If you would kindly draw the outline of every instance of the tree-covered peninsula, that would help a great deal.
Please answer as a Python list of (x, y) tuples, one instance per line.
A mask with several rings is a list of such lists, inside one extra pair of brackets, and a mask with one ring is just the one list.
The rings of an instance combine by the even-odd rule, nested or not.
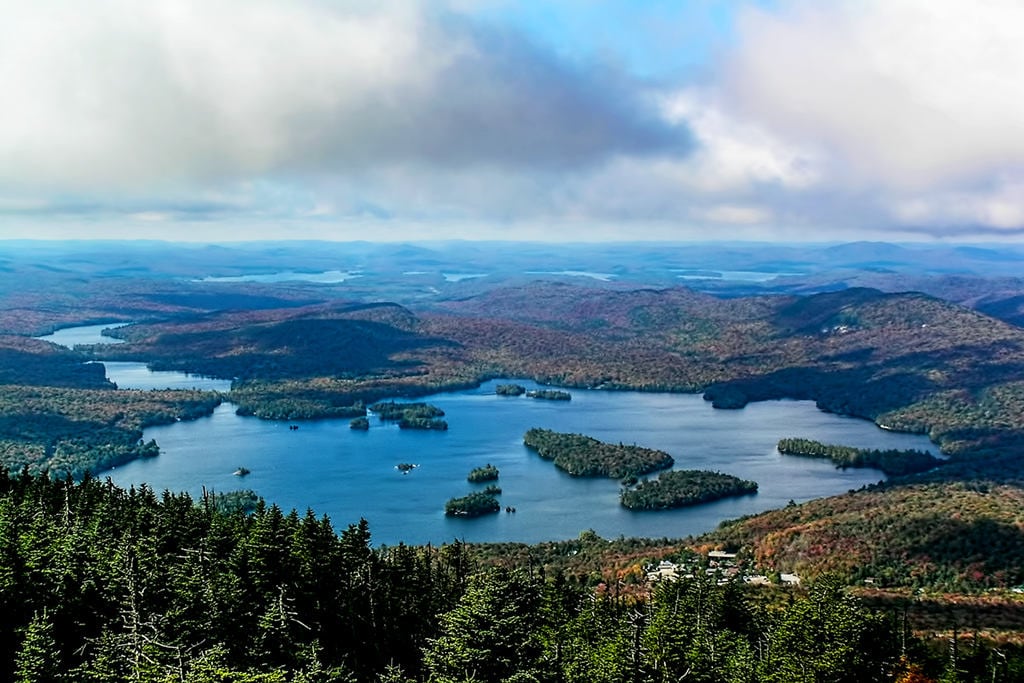
[(751, 494), (758, 490), (758, 484), (753, 481), (740, 479), (734, 476), (717, 472), (702, 470), (677, 470), (662, 472), (657, 479), (642, 481), (633, 488), (623, 490), (620, 496), (621, 504), (625, 507), (635, 510), (660, 510), (688, 506), (717, 500), (728, 497)]
[(524, 436), (524, 445), (538, 453), (541, 457), (552, 460), (556, 466), (575, 476), (605, 476), (618, 479), (645, 474), (672, 466), (675, 462), (671, 456), (663, 451), (631, 445), (605, 443), (591, 437), (579, 434), (557, 432), (545, 429), (532, 428)]
[(777, 447), (780, 454), (829, 459), (839, 468), (873, 468), (878, 469), (891, 476), (898, 476), (927, 471), (944, 462), (925, 451), (889, 449), (885, 450), (856, 448), (847, 446), (826, 444), (813, 440), (798, 438), (787, 438), (779, 441)]

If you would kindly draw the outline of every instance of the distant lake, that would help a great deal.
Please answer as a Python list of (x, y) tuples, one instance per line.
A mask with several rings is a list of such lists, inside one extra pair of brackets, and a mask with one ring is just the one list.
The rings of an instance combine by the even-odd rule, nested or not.
[(443, 272), (442, 275), (445, 281), (454, 283), (469, 279), (473, 279), (487, 277), (488, 273), (457, 273)]
[(97, 344), (113, 344), (124, 343), (124, 340), (102, 335), (103, 330), (124, 327), (130, 323), (107, 324), (71, 327), (62, 329), (48, 335), (37, 337), (39, 339), (70, 348), (76, 345)]
[(102, 361), (106, 371), (106, 377), (121, 389), (153, 390), (158, 389), (193, 389), (226, 392), (231, 390), (231, 380), (212, 378), (175, 371), (150, 371), (144, 362)]
[[(107, 379), (115, 383), (121, 389), (195, 389), (226, 392), (231, 388), (231, 380), (217, 379), (173, 371), (153, 371), (148, 369), (146, 363), (139, 362), (103, 361)], [(124, 340), (103, 336), (102, 330), (125, 326), (131, 323), (71, 327), (37, 338), (70, 348), (76, 345), (112, 344), (123, 343)]]
[(613, 273), (603, 273), (586, 271), (564, 270), (562, 271), (526, 271), (527, 274), (538, 275), (557, 275), (575, 277), (584, 277), (606, 282), (610, 281), (616, 277)]
[(210, 276), (199, 279), (198, 282), (218, 282), (222, 283), (239, 282), (274, 283), (292, 281), (300, 281), (327, 284), (341, 283), (362, 276), (358, 271), (345, 271), (334, 270), (319, 272), (305, 272), (285, 271), (262, 274), (252, 274), (232, 276)]
[(740, 271), (683, 271), (676, 277), (685, 280), (716, 280), (746, 282), (766, 282), (779, 277), (798, 275), (800, 273), (783, 272)]
[[(821, 412), (809, 401), (756, 402), (739, 411), (715, 410), (698, 395), (571, 389), (571, 402), (497, 396), (498, 379), (471, 390), (437, 394), (420, 399), (444, 409), (450, 428), (446, 433), (404, 430), (371, 416), (370, 431), (352, 431), (346, 419), (300, 422), (296, 431), (287, 424), (237, 416), (233, 404), (223, 404), (209, 417), (146, 429), (144, 439), (157, 439), (162, 455), (129, 463), (103, 474), (122, 487), (147, 483), (157, 490), (186, 491), (197, 498), (204, 487), (221, 492), (248, 487), (282, 508), (328, 514), (338, 529), (367, 517), (375, 544), (442, 542), (454, 540), (535, 542), (573, 538), (589, 528), (606, 538), (629, 536), (676, 538), (713, 529), (721, 521), (847, 491), (886, 478), (879, 470), (838, 470), (827, 461), (780, 455), (774, 446), (781, 437), (802, 437), (858, 447), (936, 450), (926, 437), (886, 431), (867, 421)], [(633, 512), (619, 506), (617, 480), (572, 478), (521, 445), (523, 433), (532, 426), (581, 433), (606, 441), (658, 448), (673, 454), (677, 469), (712, 469), (759, 482), (758, 494), (673, 511)], [(446, 499), (480, 489), (464, 480), (470, 469), (489, 463), (500, 469), (501, 503), (518, 510), (475, 519), (451, 519), (442, 514)], [(151, 372), (141, 363), (104, 362), (108, 377), (124, 389), (192, 387), (226, 391), (231, 383), (174, 372)], [(83, 328), (69, 328), (62, 339), (93, 344), (103, 326), (90, 326), (92, 336)], [(394, 467), (403, 461), (420, 465), (404, 476)], [(231, 474), (241, 465), (252, 471), (244, 479)], [(529, 388), (538, 388), (534, 382), (518, 381)]]

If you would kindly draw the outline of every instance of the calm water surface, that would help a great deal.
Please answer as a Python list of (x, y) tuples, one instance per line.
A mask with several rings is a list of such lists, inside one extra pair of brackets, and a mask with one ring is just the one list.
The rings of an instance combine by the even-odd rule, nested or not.
[(59, 330), (49, 335), (38, 337), (39, 339), (70, 348), (80, 344), (114, 344), (123, 343), (124, 340), (103, 336), (102, 331), (106, 329), (113, 329), (124, 326), (128, 323), (119, 324), (107, 324), (71, 327)]
[[(284, 508), (312, 509), (342, 527), (366, 516), (376, 544), (466, 541), (538, 541), (570, 538), (589, 528), (608, 538), (620, 536), (678, 537), (710, 530), (721, 521), (859, 487), (884, 477), (876, 470), (837, 470), (828, 462), (779, 455), (774, 447), (780, 437), (799, 436), (861, 447), (929, 448), (925, 437), (885, 432), (868, 422), (819, 412), (811, 402), (781, 401), (752, 404), (740, 411), (713, 410), (700, 396), (573, 390), (571, 403), (497, 396), (491, 381), (477, 389), (431, 396), (424, 399), (444, 409), (450, 428), (446, 433), (402, 430), (373, 418), (368, 432), (352, 431), (346, 419), (305, 422), (295, 431), (286, 424), (236, 416), (232, 405), (223, 405), (209, 418), (146, 429), (145, 439), (157, 439), (163, 453), (156, 458), (132, 462), (108, 473), (121, 486), (146, 482), (158, 490), (169, 489), (199, 495), (202, 486), (219, 491), (248, 487)], [(666, 450), (676, 458), (676, 468), (718, 470), (760, 483), (758, 494), (675, 511), (631, 512), (618, 505), (618, 481), (570, 477), (522, 446), (522, 436), (531, 426), (583, 433), (605, 441), (631, 443)], [(500, 468), (501, 503), (518, 509), (471, 520), (444, 517), (444, 501), (480, 488), (464, 480), (470, 469), (488, 463)], [(394, 468), (401, 461), (420, 465), (406, 475)], [(244, 479), (231, 475), (240, 465), (252, 470)]]
[[(884, 431), (867, 421), (823, 413), (810, 402), (778, 401), (751, 404), (739, 411), (715, 410), (698, 395), (573, 390), (570, 403), (495, 395), (496, 380), (472, 390), (432, 395), (423, 399), (445, 410), (449, 432), (403, 430), (372, 417), (369, 432), (352, 431), (347, 420), (303, 421), (295, 431), (288, 424), (236, 416), (234, 405), (222, 404), (211, 417), (146, 429), (144, 439), (156, 439), (162, 449), (159, 457), (131, 462), (106, 473), (120, 486), (148, 483), (152, 488), (201, 494), (202, 487), (219, 491), (249, 488), (285, 509), (312, 509), (342, 527), (366, 517), (376, 544), (443, 542), (454, 540), (535, 542), (571, 538), (589, 528), (604, 536), (678, 537), (710, 530), (721, 521), (819, 497), (837, 494), (885, 478), (879, 470), (837, 470), (829, 462), (779, 455), (774, 446), (780, 438), (794, 436), (861, 447), (935, 449), (925, 437)], [(658, 448), (673, 454), (677, 469), (712, 469), (759, 482), (758, 494), (673, 511), (631, 512), (618, 505), (619, 482), (608, 479), (582, 479), (569, 476), (521, 445), (523, 433), (532, 426), (586, 434), (602, 440)], [(483, 488), (465, 481), (468, 470), (489, 463), (500, 469), (501, 502), (518, 510), (470, 520), (444, 517), (446, 499)], [(151, 372), (141, 363), (104, 362), (109, 378), (125, 389), (198, 388), (227, 391), (230, 382), (170, 372)], [(63, 330), (46, 338), (68, 345), (97, 342), (103, 325)], [(394, 466), (404, 461), (420, 465), (404, 476)], [(243, 479), (231, 474), (242, 465), (252, 472)]]

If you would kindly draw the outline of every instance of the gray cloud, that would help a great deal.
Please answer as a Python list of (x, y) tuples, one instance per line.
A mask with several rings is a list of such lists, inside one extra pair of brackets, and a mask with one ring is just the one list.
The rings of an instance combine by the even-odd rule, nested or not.
[(7, 104), (0, 111), (0, 182), (12, 188), (92, 188), (169, 186), (281, 173), (357, 173), (376, 166), (407, 163), (443, 168), (482, 165), (517, 168), (585, 166), (618, 154), (643, 154), (657, 150), (686, 151), (686, 130), (657, 119), (640, 89), (610, 69), (581, 71), (568, 67), (514, 33), (482, 30), (466, 19), (410, 3), (383, 3), (373, 10), (348, 4), (254, 0), (210, 0), (205, 2), (98, 0), (86, 8), (71, 1), (42, 0), (10, 7), (0, 32), (0, 88)]

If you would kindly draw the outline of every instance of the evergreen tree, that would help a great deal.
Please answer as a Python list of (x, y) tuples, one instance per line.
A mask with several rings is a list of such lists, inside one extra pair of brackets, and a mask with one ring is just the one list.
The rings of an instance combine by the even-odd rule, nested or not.
[(15, 683), (35, 683), (46, 681), (55, 683), (64, 680), (62, 659), (53, 633), (53, 627), (45, 610), (41, 613), (35, 614), (25, 630), (24, 637), (15, 659)]
[(426, 666), (434, 680), (454, 683), (472, 679), (488, 683), (496, 683), (518, 673), (529, 673), (536, 670), (542, 649), (539, 635), (541, 596), (538, 583), (519, 573), (501, 570), (473, 577), (465, 594), (454, 609), (440, 617), (440, 636), (430, 641), (424, 653)]

